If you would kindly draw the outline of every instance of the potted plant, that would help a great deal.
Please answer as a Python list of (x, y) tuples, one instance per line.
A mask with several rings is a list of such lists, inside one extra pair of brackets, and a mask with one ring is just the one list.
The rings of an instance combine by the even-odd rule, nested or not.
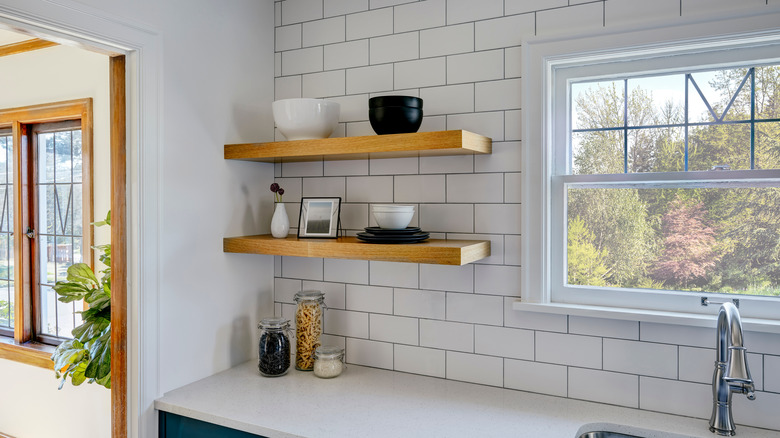
[[(102, 252), (98, 259), (107, 267), (99, 272), (103, 275), (98, 279), (93, 270), (86, 263), (75, 263), (68, 268), (66, 281), (58, 281), (53, 288), (59, 296), (58, 301), (65, 303), (82, 300), (88, 304), (89, 308), (81, 312), (82, 324), (72, 330), (73, 339), (62, 342), (56, 349), (51, 358), (54, 362), (55, 376), (62, 379), (58, 388), (62, 388), (68, 376), (75, 387), (85, 382), (98, 384), (107, 388), (111, 388), (111, 273), (110, 268), (111, 244), (93, 246), (93, 248)], [(93, 223), (96, 226), (111, 225), (110, 210), (105, 220)]]

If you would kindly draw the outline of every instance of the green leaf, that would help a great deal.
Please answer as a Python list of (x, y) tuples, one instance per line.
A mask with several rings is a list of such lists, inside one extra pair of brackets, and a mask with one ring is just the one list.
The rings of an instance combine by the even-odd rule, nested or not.
[(110, 373), (110, 366), (111, 362), (110, 353), (110, 332), (107, 332), (102, 336), (90, 342), (88, 346), (91, 360), (85, 371), (85, 375), (90, 378), (101, 379)]
[(108, 328), (110, 331), (110, 320), (102, 317), (94, 317), (96, 318), (91, 318), (72, 330), (72, 334), (74, 338), (85, 344), (93, 339), (103, 335)]
[(55, 284), (53, 288), (59, 296), (58, 301), (65, 303), (67, 303), (84, 299), (86, 295), (90, 293), (93, 290), (81, 283), (60, 281)]
[(96, 226), (100, 226), (111, 225), (111, 211), (109, 210), (105, 219), (101, 221), (93, 222), (92, 225)]
[(98, 285), (98, 280), (95, 275), (92, 269), (87, 264), (83, 263), (77, 263), (70, 266), (67, 271), (68, 275), (67, 280), (71, 282), (75, 282), (84, 284), (89, 285)]
[(52, 361), (54, 361), (54, 368), (57, 373), (66, 374), (68, 369), (72, 364), (80, 362), (88, 358), (88, 352), (80, 341), (76, 339), (72, 339), (63, 342), (57, 347), (51, 357)]
[(81, 385), (86, 379), (85, 371), (88, 367), (85, 362), (82, 362), (70, 373), (71, 377), (71, 381), (72, 385), (77, 386)]

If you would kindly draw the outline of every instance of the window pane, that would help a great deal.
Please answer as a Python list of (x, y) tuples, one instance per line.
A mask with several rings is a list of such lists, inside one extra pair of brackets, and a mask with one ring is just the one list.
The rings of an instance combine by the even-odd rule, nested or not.
[(571, 117), (573, 129), (591, 129), (615, 127), (620, 127), (624, 125), (624, 80), (613, 81), (577, 83), (571, 85), (572, 107), (572, 113)]
[(55, 182), (69, 182), (72, 180), (71, 175), (72, 167), (73, 163), (71, 157), (71, 150), (72, 144), (70, 131), (55, 132)]
[(41, 333), (56, 336), (58, 326), (56, 293), (54, 291), (50, 286), (44, 286), (40, 288), (41, 316), (42, 325), (41, 329)]
[(45, 133), (43, 134), (38, 134), (38, 152), (39, 174), (39, 183), (53, 182), (54, 180), (55, 161), (54, 150), (54, 133)]
[(765, 122), (756, 124), (755, 145), (755, 169), (776, 169), (780, 168), (780, 122)]
[(696, 171), (710, 170), (716, 166), (729, 166), (730, 170), (745, 169), (750, 169), (750, 124), (727, 124), (725, 125), (710, 125), (691, 127), (689, 131), (689, 170)]
[(624, 130), (616, 131), (601, 131), (572, 133), (572, 174), (607, 174), (624, 172)]
[(82, 139), (81, 130), (72, 130), (73, 150), (73, 182), (82, 182)]
[(628, 79), (629, 94), (628, 117), (629, 126), (666, 125), (684, 122), (685, 88), (685, 74), (676, 74)]
[(12, 233), (13, 229), (13, 185), (11, 169), (13, 164), (13, 144), (11, 135), (0, 136), (0, 327), (14, 329), (14, 289), (13, 285), (14, 273), (13, 267), (14, 261), (14, 238)]
[(567, 250), (568, 284), (595, 286), (726, 293), (775, 296), (780, 296), (780, 217), (780, 188), (670, 188), (626, 189), (578, 188), (568, 188), (568, 245)]
[(756, 119), (780, 119), (780, 65), (771, 66), (757, 67), (755, 70), (756, 94)]
[(628, 131), (628, 172), (660, 172), (685, 171), (685, 158), (684, 127), (671, 127), (669, 128), (654, 128), (634, 129)]

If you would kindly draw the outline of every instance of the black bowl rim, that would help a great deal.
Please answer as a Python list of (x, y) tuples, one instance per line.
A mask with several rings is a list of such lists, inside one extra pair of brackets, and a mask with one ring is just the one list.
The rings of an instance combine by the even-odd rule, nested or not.
[(369, 99), (369, 108), (393, 106), (403, 106), (423, 109), (423, 101), (421, 98), (413, 96), (393, 95), (386, 95), (384, 96), (377, 96)]
[(380, 106), (382, 107), (377, 107), (369, 108), (369, 112), (371, 112), (377, 110), (389, 110), (398, 109), (411, 110), (416, 111), (423, 112), (423, 109), (409, 106)]

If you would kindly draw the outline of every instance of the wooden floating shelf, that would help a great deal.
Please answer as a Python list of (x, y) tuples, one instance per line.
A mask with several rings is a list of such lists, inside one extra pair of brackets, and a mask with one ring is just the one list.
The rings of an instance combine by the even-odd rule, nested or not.
[(292, 236), (282, 239), (275, 238), (270, 235), (256, 235), (252, 236), (223, 238), (223, 251), (233, 253), (245, 253), (289, 256), (401, 262), (452, 265), (462, 265), (477, 261), (490, 255), (490, 241), (476, 240), (453, 240), (431, 239), (419, 243), (407, 244), (378, 244), (362, 242), (355, 237), (340, 237), (336, 239), (305, 239)]
[(351, 137), (259, 143), (236, 144), (226, 145), (224, 151), (224, 159), (231, 159), (264, 162), (284, 162), (334, 160), (346, 160), (376, 158), (393, 158), (479, 154), (492, 154), (492, 138), (462, 130), (445, 131)]

